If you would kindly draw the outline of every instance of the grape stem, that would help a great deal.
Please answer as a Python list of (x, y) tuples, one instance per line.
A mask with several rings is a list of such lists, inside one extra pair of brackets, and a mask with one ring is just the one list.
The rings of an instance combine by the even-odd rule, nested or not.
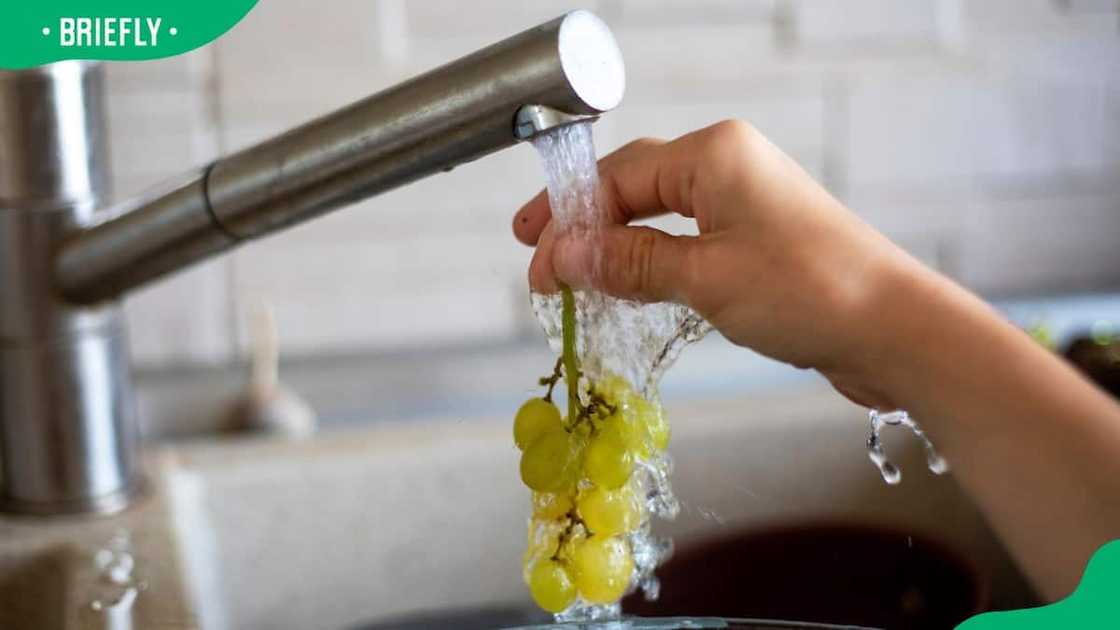
[(554, 561), (561, 561), (560, 552), (566, 539), (572, 535), (573, 531), (577, 524), (584, 525), (583, 521), (580, 517), (575, 506), (564, 515), (569, 520), (565, 528), (557, 538), (557, 547), (555, 552), (550, 559)]
[[(560, 373), (561, 363), (567, 388), (568, 399), (566, 428), (571, 432), (582, 419), (590, 419), (604, 408), (609, 416), (617, 410), (595, 392), (594, 387), (589, 387), (589, 404), (585, 407), (580, 400), (578, 384), (581, 376), (576, 345), (577, 324), (574, 294), (570, 287), (561, 284), (562, 308), (561, 314), (562, 332), (562, 354), (552, 376), (541, 379), (541, 384), (549, 387), (546, 398), (551, 401), (552, 392)], [(591, 429), (592, 434), (596, 433), (596, 428), (592, 422)]]
[(577, 422), (580, 409), (578, 389), (579, 374), (578, 359), (576, 352), (576, 311), (574, 295), (570, 287), (561, 284), (562, 308), (562, 354), (561, 359), (564, 366), (564, 371), (568, 394), (568, 401), (567, 414), (569, 427), (574, 427)]
[(587, 415), (592, 417), (597, 415), (601, 418), (607, 417), (613, 415), (617, 410), (617, 406), (609, 404), (602, 396), (597, 393), (593, 387), (590, 387), (588, 393), (589, 403), (584, 410)]
[(540, 385), (544, 386), (547, 385), (548, 389), (543, 399), (549, 402), (552, 402), (552, 394), (555, 386), (561, 377), (561, 370), (562, 358), (557, 358), (552, 375), (548, 377), (542, 377), (539, 381)]

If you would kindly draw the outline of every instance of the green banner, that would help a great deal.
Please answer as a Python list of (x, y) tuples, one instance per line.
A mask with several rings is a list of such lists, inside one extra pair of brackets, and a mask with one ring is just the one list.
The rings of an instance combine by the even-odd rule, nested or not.
[(67, 59), (110, 60), (146, 60), (182, 54), (211, 42), (234, 26), (256, 4), (255, 0), (5, 0), (0, 8), (0, 68), (19, 69)]
[(1066, 599), (1047, 606), (1021, 610), (985, 613), (969, 619), (958, 626), (957, 630), (1083, 630), (1120, 628), (1120, 539), (1105, 545), (1096, 552), (1089, 562), (1081, 582), (1075, 591)]

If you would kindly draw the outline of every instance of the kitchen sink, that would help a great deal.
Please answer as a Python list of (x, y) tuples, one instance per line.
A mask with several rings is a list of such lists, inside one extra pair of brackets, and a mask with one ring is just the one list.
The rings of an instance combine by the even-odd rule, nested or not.
[(13, 549), (7, 549), (0, 553), (0, 628), (36, 628), (44, 630), (66, 630), (67, 579), (71, 563), (70, 555), (64, 547), (20, 553)]
[[(454, 627), (525, 625), (536, 621), (519, 571), (529, 496), (518, 480), (518, 453), (511, 440), (508, 419), (450, 418), (324, 432), (304, 442), (251, 439), (178, 446), (168, 482), (176, 525), (203, 629), (411, 627), (455, 618)], [(903, 475), (901, 485), (887, 486), (866, 456), (866, 413), (825, 388), (799, 386), (786, 392), (667, 405), (673, 426), (674, 485), (683, 507), (678, 519), (655, 527), (675, 539), (677, 554), (660, 572), (665, 581), (660, 602), (627, 601), (627, 611), (652, 615), (747, 615), (848, 623), (911, 620), (917, 629), (939, 608), (954, 618), (987, 608), (1030, 604), (1031, 592), (971, 502), (962, 493), (950, 474), (938, 477), (926, 470), (923, 451), (906, 433), (887, 433), (884, 442)], [(852, 609), (877, 610), (893, 616), (852, 615)]]
[(634, 594), (624, 602), (624, 610), (641, 615), (660, 617), (693, 614), (784, 619), (897, 629), (934, 630), (955, 627), (964, 619), (988, 608), (989, 580), (971, 560), (924, 536), (855, 523), (806, 522), (768, 529), (731, 533), (715, 540), (700, 541), (680, 550), (659, 572), (663, 594), (653, 602)]
[(177, 541), (172, 535), (170, 511), (159, 475), (168, 463), (156, 455), (145, 462), (152, 482), (148, 491), (126, 510), (112, 515), (39, 517), (0, 515), (0, 628), (16, 630), (195, 630), (199, 626), (183, 595), (186, 587)]

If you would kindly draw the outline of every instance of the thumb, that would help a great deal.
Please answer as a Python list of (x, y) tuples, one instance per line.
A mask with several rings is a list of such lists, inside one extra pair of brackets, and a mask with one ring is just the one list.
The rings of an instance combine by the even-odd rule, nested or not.
[(690, 289), (693, 238), (680, 236), (673, 236), (652, 228), (609, 225), (603, 226), (599, 234), (590, 236), (567, 234), (559, 239), (554, 249), (553, 266), (557, 279), (575, 288), (595, 288), (617, 297), (648, 302), (671, 301), (683, 302)]

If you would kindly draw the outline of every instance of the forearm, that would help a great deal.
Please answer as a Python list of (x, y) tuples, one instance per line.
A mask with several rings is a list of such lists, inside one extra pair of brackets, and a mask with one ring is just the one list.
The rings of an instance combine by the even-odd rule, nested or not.
[[(1120, 407), (961, 288), (917, 263), (848, 211), (749, 125), (729, 120), (666, 143), (652, 140), (633, 142), (600, 163), (605, 216), (610, 218), (594, 247), (544, 230), (550, 216), (546, 198), (541, 195), (519, 212), (514, 227), (524, 242), (538, 245), (529, 273), (535, 290), (593, 286), (612, 295), (646, 301), (679, 300), (692, 306), (733, 342), (787, 363), (819, 369), (850, 399), (876, 408), (907, 408), (924, 427), (1027, 572), (1048, 597), (1059, 597), (1073, 588), (1092, 550), (1120, 534)], [(697, 220), (700, 237), (680, 237), (626, 224), (670, 210)]]
[(971, 494), (1045, 597), (1061, 598), (1075, 587), (1089, 556), (1100, 545), (1120, 535), (1120, 407), (1061, 360), (1046, 351), (972, 295), (938, 275), (906, 263), (887, 284), (890, 288), (877, 310), (884, 319), (877, 328), (881, 333), (876, 378), (898, 406), (908, 410), (931, 436), (952, 467), (957, 480)]

